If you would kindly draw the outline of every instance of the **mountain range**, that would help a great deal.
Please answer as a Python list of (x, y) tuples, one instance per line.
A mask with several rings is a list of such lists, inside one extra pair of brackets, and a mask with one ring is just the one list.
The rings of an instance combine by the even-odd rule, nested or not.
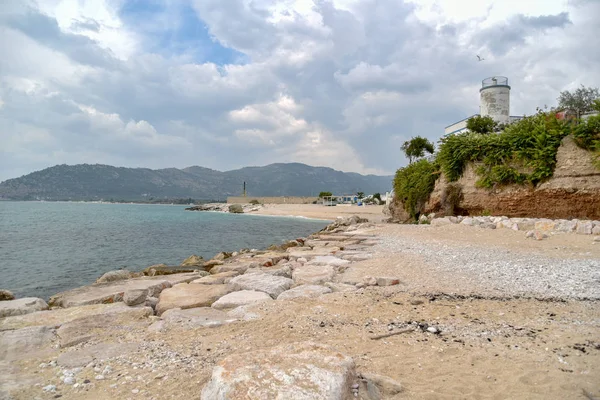
[(356, 173), (343, 172), (324, 167), (314, 167), (298, 163), (277, 163), (261, 167), (248, 167), (224, 172), (197, 166), (182, 169), (170, 168), (153, 170), (145, 168), (128, 168), (97, 164), (59, 165), (38, 171), (0, 183), (0, 199), (11, 200), (84, 200), (145, 201), (155, 199), (189, 198), (197, 200), (224, 200), (229, 196), (238, 196), (242, 194), (245, 181), (248, 196), (316, 196), (322, 191), (327, 191), (337, 194), (353, 194), (360, 191), (366, 194), (383, 193), (390, 190), (392, 183), (392, 176), (363, 175)]

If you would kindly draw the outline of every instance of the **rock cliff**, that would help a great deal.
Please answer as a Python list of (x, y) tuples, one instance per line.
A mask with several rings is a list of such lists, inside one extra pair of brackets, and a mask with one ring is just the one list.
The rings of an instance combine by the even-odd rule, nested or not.
[[(593, 165), (593, 153), (578, 147), (571, 137), (565, 137), (557, 153), (557, 162), (553, 177), (535, 187), (530, 186), (510, 185), (490, 190), (476, 187), (477, 175), (473, 164), (468, 165), (463, 175), (457, 182), (462, 188), (463, 199), (458, 205), (456, 213), (466, 215), (479, 215), (483, 214), (500, 215), (511, 217), (568, 218), (600, 219), (600, 170)], [(438, 180), (423, 213), (427, 214), (432, 212), (443, 214), (442, 194), (448, 183), (443, 174)], [(402, 206), (392, 205), (392, 214), (403, 214), (395, 209)]]

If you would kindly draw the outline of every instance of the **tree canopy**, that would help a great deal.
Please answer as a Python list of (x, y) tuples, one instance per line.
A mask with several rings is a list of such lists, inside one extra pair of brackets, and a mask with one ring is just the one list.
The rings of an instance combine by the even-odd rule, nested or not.
[(466, 126), (469, 131), (481, 134), (488, 134), (493, 132), (497, 130), (498, 126), (497, 122), (493, 118), (489, 116), (483, 116), (477, 115), (468, 119)]
[(598, 88), (586, 87), (581, 84), (581, 87), (573, 91), (565, 91), (561, 92), (558, 98), (559, 108), (563, 108), (569, 110), (574, 111), (578, 117), (583, 113), (591, 111), (595, 109), (595, 104), (598, 99), (600, 99), (600, 92)]
[(435, 149), (433, 144), (427, 139), (420, 136), (416, 136), (409, 141), (403, 142), (402, 149), (411, 164), (415, 160), (420, 158), (424, 156), (426, 152), (433, 154)]

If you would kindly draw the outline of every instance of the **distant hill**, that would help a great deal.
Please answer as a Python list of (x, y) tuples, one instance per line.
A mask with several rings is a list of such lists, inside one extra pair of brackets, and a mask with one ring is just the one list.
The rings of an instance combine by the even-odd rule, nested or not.
[(198, 200), (224, 200), (229, 196), (241, 195), (244, 180), (246, 183), (248, 196), (315, 196), (322, 191), (329, 191), (335, 194), (351, 194), (359, 191), (369, 194), (378, 192), (383, 193), (391, 188), (392, 176), (361, 175), (356, 173), (347, 173), (324, 167), (313, 167), (298, 163), (279, 163), (260, 167), (249, 167), (223, 172), (197, 166), (181, 169), (171, 168), (154, 170), (143, 168), (127, 168), (96, 164), (59, 165), (0, 183), (0, 199), (19, 200), (125, 200), (130, 201), (171, 198), (190, 198)]

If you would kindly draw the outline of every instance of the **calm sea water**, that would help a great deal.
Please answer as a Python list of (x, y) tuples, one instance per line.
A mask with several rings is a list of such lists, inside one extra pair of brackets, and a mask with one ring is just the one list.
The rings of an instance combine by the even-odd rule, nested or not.
[(328, 222), (295, 218), (290, 218), (184, 211), (184, 206), (164, 205), (28, 202), (0, 202), (0, 288), (11, 290), (18, 297), (32, 296), (46, 298), (60, 291), (92, 283), (105, 272), (123, 267), (133, 270), (140, 270), (150, 265), (161, 263), (177, 265), (193, 253), (209, 259), (220, 251), (234, 251), (244, 248), (262, 248), (300, 236), (305, 236), (324, 227)]

